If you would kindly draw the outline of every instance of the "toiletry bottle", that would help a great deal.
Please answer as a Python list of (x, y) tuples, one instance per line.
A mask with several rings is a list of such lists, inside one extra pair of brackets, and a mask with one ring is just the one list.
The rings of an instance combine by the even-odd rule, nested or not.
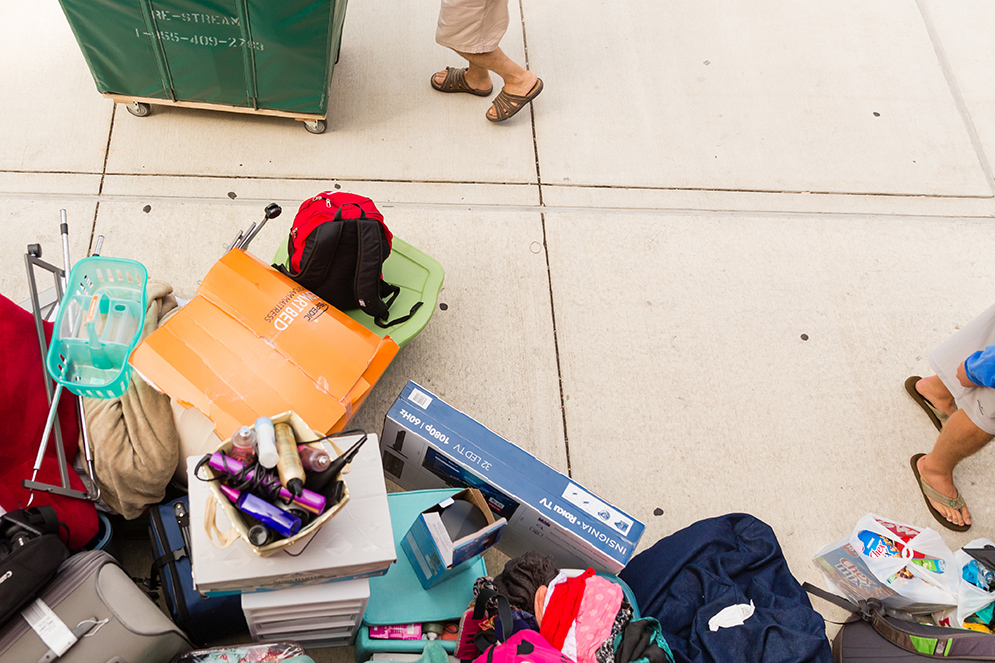
[[(275, 490), (281, 500), (294, 502), (306, 510), (316, 514), (323, 512), (326, 504), (326, 498), (315, 492), (305, 488), (299, 496), (295, 496), (287, 489), (280, 484), (279, 479), (269, 470), (258, 468), (252, 468), (246, 472), (242, 479), (259, 485), (263, 494), (269, 494)], [(209, 465), (216, 471), (228, 475), (238, 474), (244, 470), (243, 464), (227, 456), (221, 452), (216, 452), (210, 456)], [(258, 471), (260, 478), (255, 477)]]
[(269, 543), (272, 539), (272, 535), (269, 529), (261, 524), (255, 524), (247, 531), (247, 538), (251, 544), (257, 547), (261, 547)]
[(255, 424), (255, 431), (258, 459), (260, 464), (264, 467), (270, 469), (276, 467), (279, 457), (275, 443), (275, 433), (273, 423), (268, 417), (259, 417)]
[(295, 496), (300, 496), (304, 488), (305, 472), (297, 448), (296, 439), (293, 430), (288, 424), (280, 423), (275, 425), (275, 442), (278, 455), (277, 467), (281, 483)]
[(232, 444), (230, 449), (226, 454), (231, 458), (245, 464), (251, 463), (255, 459), (256, 451), (256, 438), (255, 433), (251, 427), (247, 426), (242, 426), (232, 434), (231, 439)]
[(270, 503), (250, 493), (237, 490), (226, 485), (221, 485), (220, 490), (238, 509), (251, 516), (277, 533), (284, 537), (291, 537), (301, 529), (301, 520), (295, 515), (285, 511)]
[(328, 468), (331, 463), (331, 458), (327, 452), (319, 448), (306, 445), (298, 445), (298, 451), (302, 465), (307, 472), (322, 472)]

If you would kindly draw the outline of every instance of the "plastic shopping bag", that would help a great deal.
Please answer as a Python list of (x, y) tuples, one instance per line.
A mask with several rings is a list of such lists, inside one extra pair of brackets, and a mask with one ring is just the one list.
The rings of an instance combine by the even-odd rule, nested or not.
[[(995, 581), (985, 577), (985, 571), (975, 559), (961, 549), (953, 554), (958, 581), (957, 604), (955, 608), (951, 608), (932, 615), (938, 625), (944, 626), (963, 627), (968, 618), (995, 603)], [(983, 548), (987, 545), (995, 546), (991, 540), (982, 538), (973, 541), (963, 547), (968, 549)], [(986, 584), (989, 588), (983, 589)]]
[(823, 573), (828, 589), (854, 602), (876, 598), (886, 607), (917, 614), (932, 614), (957, 605), (958, 573), (952, 553), (938, 533), (928, 528), (920, 528), (870, 514), (860, 519), (848, 538), (823, 548), (813, 560)]

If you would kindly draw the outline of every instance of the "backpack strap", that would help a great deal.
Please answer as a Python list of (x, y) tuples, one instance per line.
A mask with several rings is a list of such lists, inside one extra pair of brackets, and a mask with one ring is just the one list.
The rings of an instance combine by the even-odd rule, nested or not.
[(805, 581), (801, 587), (807, 592), (853, 613), (861, 613), (862, 611), (859, 606), (837, 595), (822, 589)]
[(353, 205), (360, 209), (360, 215), (357, 221), (357, 235), (358, 243), (357, 266), (354, 282), (355, 294), (362, 310), (373, 318), (378, 327), (387, 328), (400, 324), (410, 319), (424, 302), (418, 302), (414, 304), (407, 315), (388, 322), (389, 309), (400, 292), (400, 287), (383, 281), (381, 271), (383, 262), (388, 257), (381, 254), (383, 231), (380, 221), (369, 219), (359, 203), (346, 203), (336, 211), (335, 220), (342, 220), (341, 213), (346, 206)]
[(386, 303), (381, 299), (382, 265), (385, 258), (382, 251), (383, 232), (378, 221), (369, 219), (364, 215), (356, 222), (358, 246), (356, 269), (354, 280), (354, 292), (361, 309), (376, 320), (387, 319), (389, 306), (393, 303), (395, 295)]
[[(995, 638), (975, 631), (938, 627), (923, 626), (916, 623), (888, 619), (879, 600), (861, 601), (855, 604), (806, 582), (801, 586), (809, 593), (824, 599), (855, 614), (871, 625), (878, 634), (893, 644), (913, 654), (934, 658), (949, 659), (970, 653), (969, 659), (979, 661), (995, 661), (995, 646), (974, 648), (963, 640), (970, 638)], [(959, 647), (962, 642), (967, 647)]]
[[(482, 654), (494, 645), (506, 642), (514, 633), (514, 620), (509, 601), (505, 596), (489, 588), (483, 588), (478, 594), (474, 610), (474, 616), (478, 619), (483, 617), (483, 611), (480, 617), (476, 617), (478, 607), (487, 605), (490, 600), (495, 600), (498, 608), (498, 620), (494, 622), (495, 626), (494, 632), (479, 632), (473, 640)], [(498, 632), (498, 622), (500, 626), (500, 632)]]

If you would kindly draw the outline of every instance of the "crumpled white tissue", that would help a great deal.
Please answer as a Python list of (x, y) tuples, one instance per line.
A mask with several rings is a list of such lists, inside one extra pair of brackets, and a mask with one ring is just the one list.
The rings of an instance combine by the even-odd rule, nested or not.
[(752, 599), (750, 604), (737, 604), (726, 607), (717, 613), (709, 620), (708, 624), (710, 631), (714, 632), (721, 628), (728, 628), (741, 625), (751, 616), (754, 614), (755, 608)]

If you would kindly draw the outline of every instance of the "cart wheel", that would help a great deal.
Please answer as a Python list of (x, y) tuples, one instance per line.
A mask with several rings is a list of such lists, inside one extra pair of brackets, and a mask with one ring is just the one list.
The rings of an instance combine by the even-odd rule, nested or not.
[(321, 134), (325, 132), (327, 126), (325, 120), (317, 120), (313, 121), (305, 121), (304, 124), (305, 129), (310, 133), (315, 134)]
[(140, 102), (134, 102), (126, 106), (128, 112), (134, 116), (139, 117), (144, 117), (149, 115), (151, 108), (149, 104)]

